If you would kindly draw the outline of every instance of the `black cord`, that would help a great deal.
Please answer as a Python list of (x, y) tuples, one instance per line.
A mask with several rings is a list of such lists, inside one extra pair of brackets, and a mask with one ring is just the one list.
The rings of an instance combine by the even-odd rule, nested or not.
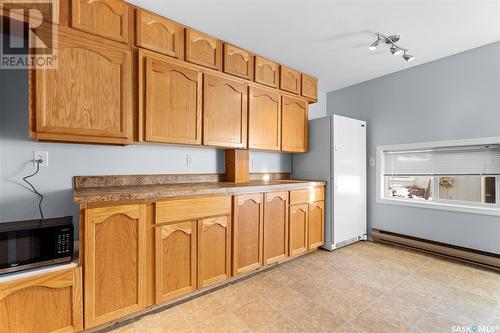
[(43, 195), (38, 192), (35, 188), (27, 179), (32, 177), (36, 175), (39, 171), (40, 167), (40, 164), (44, 161), (41, 159), (35, 160), (36, 164), (36, 170), (33, 174), (23, 177), (23, 181), (27, 183), (32, 189), (34, 193), (38, 195), (40, 198), (39, 205), (39, 210), (41, 218), (42, 220), (44, 217), (42, 209), (42, 204), (44, 197)]

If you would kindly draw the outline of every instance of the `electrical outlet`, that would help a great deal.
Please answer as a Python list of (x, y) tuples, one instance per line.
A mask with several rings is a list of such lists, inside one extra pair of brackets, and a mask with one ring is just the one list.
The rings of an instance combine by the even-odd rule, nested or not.
[(374, 167), (375, 165), (375, 158), (371, 157), (369, 159), (369, 165), (370, 167)]
[(40, 167), (48, 167), (48, 161), (49, 163), (48, 155), (48, 151), (40, 151), (34, 150), (33, 153), (33, 164), (35, 167), (37, 163), (36, 161), (41, 159), (43, 161), (40, 163)]
[(187, 153), (186, 154), (186, 166), (192, 166), (193, 164), (193, 156), (191, 154)]
[(251, 159), (251, 168), (253, 171), (256, 167), (256, 163), (255, 159)]

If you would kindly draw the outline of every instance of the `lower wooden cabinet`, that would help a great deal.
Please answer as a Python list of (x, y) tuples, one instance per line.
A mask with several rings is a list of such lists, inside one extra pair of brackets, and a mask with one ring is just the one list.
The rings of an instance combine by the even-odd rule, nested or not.
[(324, 201), (317, 201), (309, 204), (309, 209), (308, 232), (308, 249), (310, 250), (318, 247), (324, 244)]
[(263, 265), (266, 265), (284, 260), (286, 259), (288, 250), (288, 192), (275, 192), (265, 193), (264, 198), (264, 216), (263, 239)]
[(166, 225), (155, 228), (156, 240), (156, 272), (155, 276), (156, 284), (156, 303), (158, 304), (195, 291), (197, 286), (197, 221), (189, 221), (175, 224)]
[(146, 259), (145, 216), (145, 205), (138, 204), (86, 209), (85, 213), (84, 238), (84, 258), (85, 268), (84, 273), (85, 327), (90, 328), (141, 310), (144, 306), (145, 290), (145, 263)]
[(308, 248), (308, 241), (307, 237), (308, 231), (308, 219), (309, 211), (308, 204), (307, 203), (303, 204), (290, 205), (289, 227), (289, 254), (291, 257), (296, 256), (302, 254), (306, 252)]
[(260, 267), (262, 262), (263, 210), (263, 193), (235, 196), (233, 204), (233, 275), (245, 273), (256, 269)]
[(230, 221), (230, 216), (220, 216), (216, 217), (202, 219), (198, 221), (198, 286), (201, 288), (220, 282), (230, 277), (231, 236)]
[(43, 274), (12, 281), (0, 283), (0, 332), (19, 333), (77, 332), (83, 329), (82, 302), (81, 267), (77, 267)]

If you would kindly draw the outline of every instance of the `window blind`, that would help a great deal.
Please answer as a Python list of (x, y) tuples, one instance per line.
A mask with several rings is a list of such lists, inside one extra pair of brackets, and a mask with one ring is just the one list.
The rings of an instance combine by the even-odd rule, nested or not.
[(420, 150), (394, 151), (384, 151), (385, 155), (385, 176), (410, 176), (427, 175), (431, 176), (436, 175), (450, 176), (457, 175), (478, 175), (491, 176), (500, 175), (500, 145), (483, 145), (479, 146), (447, 147)]

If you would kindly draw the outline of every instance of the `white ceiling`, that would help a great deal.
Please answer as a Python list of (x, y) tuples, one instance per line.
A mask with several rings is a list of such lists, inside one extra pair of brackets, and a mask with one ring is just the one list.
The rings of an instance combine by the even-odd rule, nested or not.
[[(129, 0), (130, 2), (192, 27), (319, 78), (321, 90), (328, 92), (474, 48), (500, 40), (500, 1), (411, 1), (407, 0), (391, 1), (202, 1)], [(391, 56), (385, 44), (375, 51), (369, 51), (368, 47), (375, 39), (374, 32), (401, 35), (400, 46), (408, 48), (417, 60), (407, 63), (399, 56)]]

